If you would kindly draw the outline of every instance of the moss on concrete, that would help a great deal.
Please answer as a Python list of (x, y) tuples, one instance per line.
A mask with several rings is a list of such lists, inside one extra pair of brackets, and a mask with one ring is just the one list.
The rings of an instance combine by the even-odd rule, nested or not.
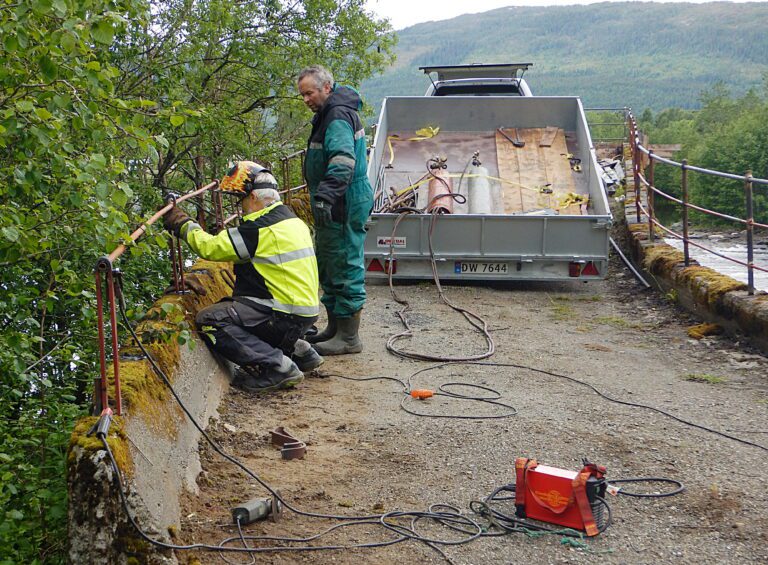
[(689, 287), (695, 299), (701, 304), (705, 304), (713, 310), (717, 309), (719, 301), (724, 294), (732, 291), (743, 290), (747, 289), (747, 285), (707, 267), (697, 266), (691, 266), (681, 270), (677, 278)]
[[(133, 471), (133, 462), (128, 445), (127, 437), (124, 431), (124, 420), (118, 416), (113, 416), (107, 440), (109, 447), (122, 474), (129, 477)], [(97, 416), (81, 418), (76, 424), (70, 438), (68, 460), (69, 465), (75, 464), (77, 455), (74, 447), (79, 447), (87, 453), (94, 453), (103, 449), (102, 441), (93, 435), (87, 435), (98, 420)]]
[(683, 253), (666, 244), (659, 244), (651, 246), (645, 248), (642, 260), (643, 267), (650, 272), (657, 275), (671, 276), (673, 270), (676, 265), (684, 262), (685, 258)]

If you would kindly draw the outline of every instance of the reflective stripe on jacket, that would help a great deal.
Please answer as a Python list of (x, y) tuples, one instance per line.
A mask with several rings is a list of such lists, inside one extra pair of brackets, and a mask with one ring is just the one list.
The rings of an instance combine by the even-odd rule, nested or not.
[(333, 91), (312, 121), (312, 132), (309, 140), (305, 162), (305, 173), (310, 193), (313, 198), (323, 200), (332, 205), (333, 217), (336, 222), (344, 221), (346, 205), (367, 200), (372, 198), (372, 191), (367, 179), (366, 148), (365, 135), (362, 122), (358, 113), (362, 103), (358, 94), (354, 89), (344, 86), (334, 85)]
[(261, 210), (244, 216), (240, 226), (224, 230), (216, 235), (207, 234), (197, 223), (189, 222), (182, 227), (181, 235), (198, 255), (208, 260), (233, 262), (236, 279), (233, 295), (247, 298), (257, 304), (278, 311), (305, 317), (313, 317), (319, 313), (318, 273), (313, 243), (309, 229), (293, 212), (289, 207), (277, 202)]

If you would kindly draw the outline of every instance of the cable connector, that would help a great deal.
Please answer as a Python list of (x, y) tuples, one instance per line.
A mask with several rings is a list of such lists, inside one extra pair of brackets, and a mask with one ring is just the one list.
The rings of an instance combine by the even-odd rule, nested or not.
[(105, 407), (99, 417), (99, 418), (87, 434), (89, 436), (94, 435), (99, 439), (106, 439), (108, 436), (110, 426), (113, 413), (110, 407)]
[(415, 389), (410, 392), (410, 396), (416, 399), (420, 400), (424, 400), (430, 398), (434, 396), (434, 391), (429, 389)]

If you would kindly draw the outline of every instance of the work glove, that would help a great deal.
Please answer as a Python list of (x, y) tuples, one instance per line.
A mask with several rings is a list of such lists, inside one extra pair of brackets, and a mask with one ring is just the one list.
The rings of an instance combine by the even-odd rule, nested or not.
[(315, 226), (319, 228), (329, 226), (333, 221), (332, 217), (331, 204), (324, 200), (319, 199), (315, 199), (313, 207), (313, 214)]
[(163, 225), (165, 229), (177, 237), (180, 237), (181, 229), (183, 225), (192, 220), (182, 209), (174, 205), (172, 209), (163, 216)]
[[(199, 296), (203, 296), (207, 295), (207, 291), (196, 274), (190, 274), (185, 276), (184, 281), (185, 290), (190, 290)], [(164, 294), (172, 294), (176, 292), (176, 286), (172, 283), (165, 289)]]

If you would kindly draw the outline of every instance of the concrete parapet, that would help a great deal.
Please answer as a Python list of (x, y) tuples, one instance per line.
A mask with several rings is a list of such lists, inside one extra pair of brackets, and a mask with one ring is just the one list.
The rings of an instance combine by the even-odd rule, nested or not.
[(663, 234), (655, 234), (654, 241), (650, 242), (648, 224), (634, 222), (634, 205), (630, 210), (625, 208), (627, 235), (630, 255), (635, 265), (657, 289), (672, 297), (681, 305), (704, 320), (719, 324), (730, 334), (742, 333), (756, 346), (768, 354), (768, 293), (761, 292), (748, 296), (747, 285), (707, 267), (703, 267), (694, 260), (689, 260), (689, 267), (685, 266), (683, 253), (662, 241)]
[[(132, 515), (146, 532), (160, 540), (171, 541), (180, 521), (179, 499), (184, 490), (197, 491), (196, 478), (201, 470), (198, 452), (199, 433), (181, 410), (173, 397), (130, 336), (122, 335), (121, 360), (121, 390), (123, 394), (123, 415), (113, 421), (108, 440), (124, 479)], [(69, 561), (78, 564), (162, 564), (177, 563), (172, 551), (160, 551), (142, 539), (131, 525), (123, 509), (110, 464), (99, 440), (87, 435), (96, 418), (90, 417), (81, 420), (73, 431), (68, 458), (69, 530)], [(206, 294), (163, 295), (137, 326), (137, 334), (173, 384), (179, 396), (196, 419), (204, 426), (216, 413), (219, 402), (229, 383), (229, 372), (218, 363), (199, 339), (193, 336), (194, 346), (180, 345), (178, 325), (167, 322), (165, 314), (176, 315), (194, 331), (194, 316), (201, 309), (230, 294), (231, 264), (198, 261), (190, 272), (196, 276), (206, 290)]]

